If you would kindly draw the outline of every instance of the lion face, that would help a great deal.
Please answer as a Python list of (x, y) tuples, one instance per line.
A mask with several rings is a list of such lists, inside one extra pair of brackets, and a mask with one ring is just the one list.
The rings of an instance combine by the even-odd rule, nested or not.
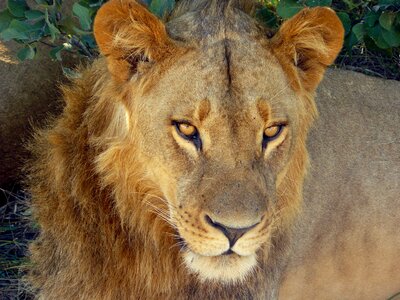
[[(167, 220), (176, 231), (184, 263), (191, 272), (198, 274), (201, 280), (228, 282), (242, 280), (253, 271), (261, 257), (267, 257), (272, 235), (290, 209), (296, 209), (301, 199), (301, 186), (307, 160), (305, 141), (307, 130), (316, 111), (311, 96), (326, 66), (332, 62), (341, 47), (340, 34), (331, 33), (341, 27), (340, 22), (333, 12), (327, 9), (310, 10), (285, 23), (278, 34), (271, 40), (247, 17), (228, 10), (229, 22), (214, 24), (213, 31), (202, 32), (191, 14), (187, 20), (182, 16), (168, 28), (169, 33), (178, 43), (169, 37), (163, 24), (140, 5), (131, 1), (110, 1), (97, 14), (94, 30), (101, 52), (107, 56), (108, 67), (115, 84), (125, 90), (124, 108), (127, 116), (126, 125), (134, 143), (136, 158), (145, 171), (143, 176), (155, 186), (167, 206)], [(188, 34), (187, 25), (194, 27)]]
[[(157, 84), (140, 96), (140, 105), (135, 113), (143, 162), (152, 181), (157, 183), (168, 203), (170, 217), (184, 243), (184, 258), (188, 267), (198, 273), (202, 278), (229, 280), (243, 277), (257, 264), (256, 253), (269, 240), (275, 216), (275, 205), (277, 201), (277, 187), (286, 170), (287, 163), (292, 155), (292, 144), (296, 137), (300, 114), (304, 114), (304, 108), (296, 97), (278, 63), (267, 50), (248, 40), (236, 40), (226, 45), (221, 41), (211, 45), (204, 54), (193, 51), (178, 59), (158, 80)], [(226, 46), (230, 50), (229, 63), (226, 57)]]

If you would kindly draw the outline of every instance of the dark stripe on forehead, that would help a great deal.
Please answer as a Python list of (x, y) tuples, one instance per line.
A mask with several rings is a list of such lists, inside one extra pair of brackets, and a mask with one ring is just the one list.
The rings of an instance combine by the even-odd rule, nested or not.
[(224, 42), (225, 58), (225, 59), (227, 75), (228, 85), (228, 91), (230, 94), (230, 91), (232, 83), (231, 64), (231, 53), (230, 46), (227, 40), (225, 38)]

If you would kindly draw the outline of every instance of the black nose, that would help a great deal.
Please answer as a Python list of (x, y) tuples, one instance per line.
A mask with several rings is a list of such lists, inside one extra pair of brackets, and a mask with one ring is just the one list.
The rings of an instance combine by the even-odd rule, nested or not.
[(213, 221), (207, 214), (205, 217), (207, 222), (212, 226), (218, 229), (224, 233), (224, 235), (228, 238), (230, 245), (230, 247), (233, 247), (237, 240), (242, 237), (245, 233), (253, 228), (257, 225), (259, 224), (259, 222), (248, 227), (244, 228), (234, 228), (228, 227), (220, 223)]

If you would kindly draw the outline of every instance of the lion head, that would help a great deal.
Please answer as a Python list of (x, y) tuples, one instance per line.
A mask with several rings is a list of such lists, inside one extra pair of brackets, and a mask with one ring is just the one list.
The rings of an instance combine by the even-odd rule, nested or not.
[[(96, 168), (104, 185), (112, 186), (118, 212), (128, 227), (145, 231), (151, 221), (158, 235), (170, 233), (165, 239), (170, 239), (180, 246), (180, 253), (186, 267), (204, 281), (230, 282), (243, 280), (267, 257), (274, 232), (287, 228), (301, 203), (302, 185), (307, 165), (307, 154), (305, 143), (307, 132), (316, 114), (313, 94), (327, 66), (332, 63), (341, 47), (343, 38), (343, 28), (335, 13), (327, 8), (305, 9), (282, 25), (279, 31), (272, 37), (246, 13), (245, 5), (238, 1), (185, 1), (164, 24), (139, 3), (127, 0), (111, 0), (101, 8), (95, 20), (94, 31), (101, 52), (106, 58), (107, 68), (101, 100), (93, 110), (98, 122), (93, 130), (93, 142), (100, 149), (96, 159)], [(109, 120), (104, 120), (104, 110), (111, 111)]]
[(335, 13), (327, 8), (305, 9), (284, 23), (275, 36), (249, 16), (253, 7), (245, 0), (182, 0), (164, 23), (149, 12), (146, 7), (133, 0), (110, 0), (99, 10), (94, 23), (94, 32), (102, 57), (85, 69), (72, 85), (63, 87), (64, 113), (48, 128), (37, 132), (32, 150), (36, 160), (31, 164), (30, 183), (35, 217), (41, 228), (40, 236), (30, 247), (34, 264), (30, 277), (31, 283), (40, 290), (40, 298), (137, 299), (179, 299), (187, 297), (220, 299), (225, 298), (276, 295), (281, 257), (286, 251), (284, 240), (302, 201), (302, 187), (308, 161), (305, 145), (308, 130), (317, 114), (313, 94), (327, 66), (332, 63), (342, 44), (343, 28)]

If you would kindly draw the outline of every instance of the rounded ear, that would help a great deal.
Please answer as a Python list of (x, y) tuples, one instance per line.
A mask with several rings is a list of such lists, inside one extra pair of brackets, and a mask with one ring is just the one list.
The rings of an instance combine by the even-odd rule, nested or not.
[(327, 66), (333, 63), (335, 59), (342, 47), (344, 36), (344, 29), (340, 20), (334, 11), (329, 8), (323, 7), (318, 7), (314, 8), (306, 8), (301, 11), (290, 19), (283, 23), (277, 34), (271, 40), (271, 46), (275, 55), (280, 61), (295, 87), (299, 88), (303, 87), (308, 92), (314, 91), (320, 82)]
[(164, 24), (155, 16), (148, 11), (147, 8), (133, 0), (110, 0), (101, 7), (97, 13), (94, 23), (94, 35), (101, 53), (107, 57), (108, 69), (115, 79), (122, 81), (127, 81), (136, 70), (137, 64), (141, 61), (158, 61), (173, 51), (174, 45), (167, 35)]

